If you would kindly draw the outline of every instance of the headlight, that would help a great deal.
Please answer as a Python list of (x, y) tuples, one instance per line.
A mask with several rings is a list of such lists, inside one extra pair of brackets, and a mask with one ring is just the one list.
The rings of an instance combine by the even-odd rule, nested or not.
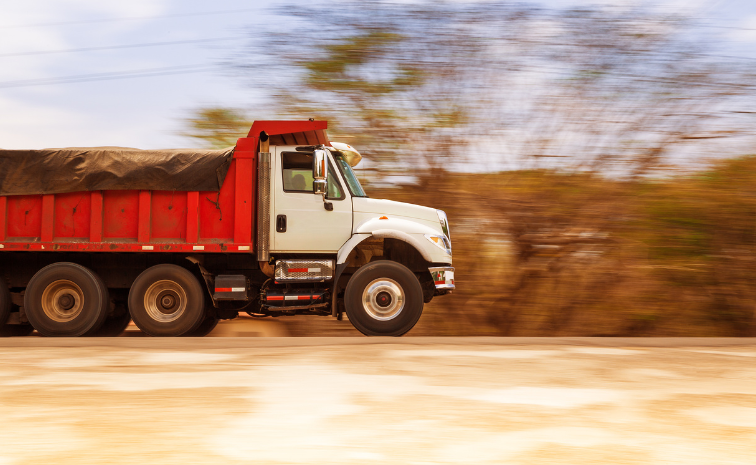
[(447, 216), (444, 211), (440, 210), (437, 210), (437, 214), (441, 225), (442, 230), (448, 239), (450, 240), (450, 233)]
[(447, 237), (443, 235), (433, 235), (427, 234), (423, 236), (438, 247), (443, 250), (450, 255), (452, 254), (451, 243)]

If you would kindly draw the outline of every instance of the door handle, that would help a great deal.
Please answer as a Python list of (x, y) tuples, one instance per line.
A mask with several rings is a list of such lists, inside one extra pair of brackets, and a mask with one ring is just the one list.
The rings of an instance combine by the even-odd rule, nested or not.
[(286, 215), (277, 215), (276, 226), (276, 231), (281, 233), (286, 232), (287, 228), (287, 220)]

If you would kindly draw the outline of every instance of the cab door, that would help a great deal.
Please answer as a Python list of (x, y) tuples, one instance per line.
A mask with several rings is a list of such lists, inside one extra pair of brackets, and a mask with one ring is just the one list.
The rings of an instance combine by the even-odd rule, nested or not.
[(274, 201), (271, 222), (271, 251), (278, 252), (336, 253), (351, 236), (352, 228), (352, 204), (350, 195), (343, 181), (339, 177), (333, 160), (329, 153), (328, 193), (325, 200), (332, 206), (331, 210), (327, 209), (322, 195), (313, 194), (312, 152), (297, 151), (295, 147), (284, 147), (276, 146), (273, 158), (273, 180), (272, 185)]

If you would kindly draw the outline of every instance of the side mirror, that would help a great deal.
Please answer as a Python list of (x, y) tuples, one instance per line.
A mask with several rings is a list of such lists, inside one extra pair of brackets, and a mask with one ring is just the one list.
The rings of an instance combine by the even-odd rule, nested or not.
[(316, 149), (313, 154), (313, 193), (316, 194), (326, 195), (327, 191), (328, 175), (328, 151), (324, 148), (320, 149)]

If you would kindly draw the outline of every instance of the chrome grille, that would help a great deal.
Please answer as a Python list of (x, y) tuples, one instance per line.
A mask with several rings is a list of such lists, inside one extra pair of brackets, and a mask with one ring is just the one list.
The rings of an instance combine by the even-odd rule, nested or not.
[(333, 276), (334, 260), (277, 260), (275, 268), (275, 281), (280, 282), (300, 281), (320, 282), (332, 279)]

